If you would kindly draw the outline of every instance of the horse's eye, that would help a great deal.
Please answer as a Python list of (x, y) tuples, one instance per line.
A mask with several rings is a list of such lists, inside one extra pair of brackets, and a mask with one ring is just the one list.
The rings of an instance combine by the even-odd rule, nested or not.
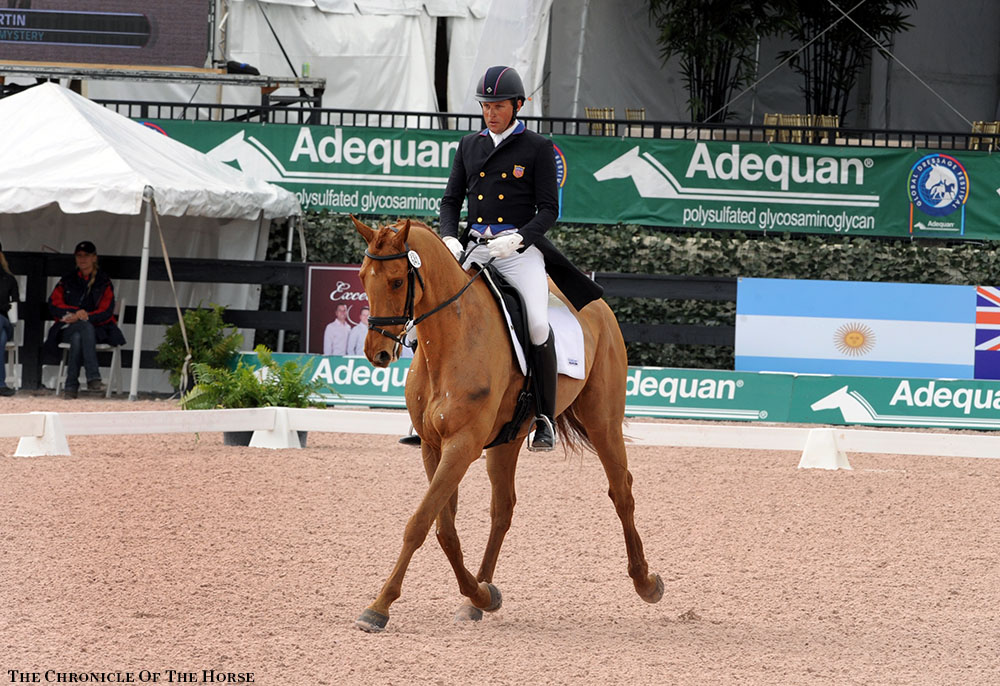
[(391, 285), (393, 289), (398, 289), (402, 287), (404, 282), (403, 279), (394, 279)]

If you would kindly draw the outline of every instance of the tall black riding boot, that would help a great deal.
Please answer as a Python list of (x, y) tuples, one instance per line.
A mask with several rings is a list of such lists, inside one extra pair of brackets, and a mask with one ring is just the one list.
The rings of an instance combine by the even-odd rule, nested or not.
[(533, 451), (548, 451), (553, 449), (555, 444), (555, 413), (557, 382), (557, 365), (553, 334), (550, 329), (549, 337), (544, 344), (530, 346), (531, 363), (533, 368), (536, 403), (538, 415), (535, 421), (535, 431), (528, 447)]

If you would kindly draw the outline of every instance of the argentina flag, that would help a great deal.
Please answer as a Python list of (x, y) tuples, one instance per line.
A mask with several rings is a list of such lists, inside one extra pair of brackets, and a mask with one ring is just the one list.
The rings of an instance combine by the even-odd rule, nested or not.
[[(978, 378), (977, 288), (973, 286), (739, 278), (738, 283), (735, 352), (735, 370), (866, 376), (926, 378)], [(1000, 290), (996, 302), (997, 325), (992, 332), (1000, 351)], [(994, 353), (996, 368), (1000, 374), (1000, 352)]]

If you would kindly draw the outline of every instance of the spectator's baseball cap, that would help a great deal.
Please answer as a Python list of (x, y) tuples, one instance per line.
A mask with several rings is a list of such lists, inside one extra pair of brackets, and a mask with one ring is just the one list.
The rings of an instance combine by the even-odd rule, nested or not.
[(96, 248), (94, 244), (90, 241), (85, 240), (77, 244), (74, 250), (74, 254), (76, 253), (83, 252), (89, 254), (96, 254)]

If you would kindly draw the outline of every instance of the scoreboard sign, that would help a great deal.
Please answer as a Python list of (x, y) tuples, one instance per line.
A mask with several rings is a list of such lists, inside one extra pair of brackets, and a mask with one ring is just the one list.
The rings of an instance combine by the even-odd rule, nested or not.
[(104, 65), (204, 67), (208, 56), (210, 0), (154, 0), (138, 3), (127, 0), (20, 0), (8, 4), (17, 6), (0, 9), (0, 57), (3, 61), (98, 64)]

